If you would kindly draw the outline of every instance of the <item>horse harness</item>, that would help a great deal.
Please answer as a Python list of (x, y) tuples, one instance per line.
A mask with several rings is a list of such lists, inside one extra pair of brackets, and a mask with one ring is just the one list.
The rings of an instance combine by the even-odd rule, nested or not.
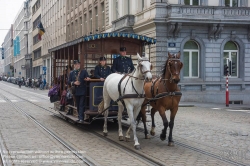
[[(136, 93), (137, 94), (124, 94), (125, 93), (125, 89), (130, 78), (135, 78), (135, 79), (146, 80), (143, 78), (138, 78), (128, 74), (125, 74), (121, 79), (118, 84), (119, 97), (116, 101), (116, 102), (121, 101), (122, 105), (124, 106), (124, 110), (126, 110), (126, 106), (124, 102), (124, 99), (131, 98), (145, 98), (145, 96), (142, 91), (141, 95), (136, 89), (135, 90), (134, 84), (132, 79), (131, 80), (132, 87), (133, 89)], [(147, 73), (148, 72), (150, 72), (150, 70), (143, 71), (142, 68), (142, 64), (140, 64), (144, 61), (149, 61), (145, 59), (141, 59), (140, 61), (139, 59), (139, 66), (140, 70), (143, 75)], [(121, 89), (121, 84), (122, 82), (128, 75), (129, 77), (125, 85), (123, 90), (123, 94), (122, 96)], [(135, 73), (135, 70), (134, 71)]]
[[(159, 77), (154, 81), (152, 81), (151, 90), (151, 92), (152, 98), (147, 98), (148, 100), (149, 101), (145, 104), (147, 104), (151, 102), (155, 102), (155, 105), (158, 99), (163, 98), (169, 96), (173, 97), (174, 96), (182, 96), (182, 93), (178, 91), (176, 91), (170, 92), (167, 87), (166, 85), (166, 81), (170, 80), (169, 81), (171, 84), (172, 82), (172, 77), (173, 75), (170, 69), (170, 64), (169, 66), (170, 61), (175, 60), (179, 61), (181, 60), (176, 58), (176, 57), (174, 58), (170, 58), (167, 63), (167, 68), (171, 76), (170, 75), (170, 79), (164, 79), (166, 78)], [(163, 80), (163, 84), (164, 84), (166, 88), (166, 92), (165, 92), (158, 94), (158, 85), (156, 88), (156, 93), (154, 93), (154, 91), (155, 83), (159, 81), (162, 82)]]

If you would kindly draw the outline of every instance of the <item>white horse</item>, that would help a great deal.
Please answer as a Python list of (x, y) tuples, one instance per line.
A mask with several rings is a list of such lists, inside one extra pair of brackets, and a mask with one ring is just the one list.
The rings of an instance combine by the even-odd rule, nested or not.
[[(134, 73), (129, 76), (126, 76), (122, 82), (120, 87), (121, 91), (121, 97), (125, 94), (144, 94), (144, 88), (143, 90), (144, 82), (145, 81), (151, 81), (152, 79), (151, 68), (152, 66), (147, 57), (142, 57), (141, 58), (139, 54), (137, 54), (138, 60), (137, 67), (136, 65)], [(104, 83), (103, 92), (104, 104), (104, 108), (110, 107), (110, 103), (111, 99), (115, 102), (120, 96), (119, 97), (118, 85), (120, 81), (123, 77), (125, 75), (114, 73), (107, 77)], [(125, 98), (124, 101), (131, 124), (134, 136), (135, 145), (134, 145), (136, 149), (140, 149), (140, 145), (138, 141), (138, 139), (136, 135), (136, 120), (135, 120), (139, 113), (141, 108), (141, 106), (144, 100), (144, 98)], [(124, 107), (121, 101), (118, 101), (118, 119), (119, 131), (118, 129), (119, 136), (119, 140), (123, 142), (123, 135), (121, 123), (122, 113), (124, 109)], [(107, 136), (108, 131), (107, 130), (107, 123), (108, 109), (104, 114), (105, 118), (103, 130), (104, 135)], [(129, 130), (126, 134), (126, 140), (130, 139), (130, 135)], [(123, 94), (123, 92), (125, 86), (125, 90)]]

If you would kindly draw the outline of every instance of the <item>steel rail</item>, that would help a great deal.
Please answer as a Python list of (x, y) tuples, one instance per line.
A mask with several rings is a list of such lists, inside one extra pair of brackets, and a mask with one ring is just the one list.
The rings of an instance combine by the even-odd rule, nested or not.
[[(93, 163), (81, 154), (77, 152), (80, 152), (76, 150), (67, 143), (53, 132), (47, 128), (39, 122), (33, 117), (26, 112), (21, 108), (11, 101), (5, 96), (2, 94), (0, 94), (0, 96), (1, 96), (7, 101), (12, 104), (12, 105), (16, 110), (16, 111), (20, 112), (30, 119), (32, 121), (38, 125), (38, 126), (44, 130), (55, 139), (65, 147), (72, 152), (72, 153), (86, 164), (89, 166), (94, 166), (95, 164)], [(19, 98), (21, 98), (20, 96)]]
[[(178, 141), (173, 142), (177, 145), (178, 145), (187, 149), (192, 150), (194, 151), (210, 157), (215, 158), (219, 160), (223, 161), (227, 163), (239, 166), (249, 166), (249, 165), (235, 161), (225, 158), (224, 158), (221, 156), (214, 154), (198, 148), (194, 147), (191, 146), (184, 143), (182, 143), (179, 141)], [(144, 133), (144, 129), (140, 127), (137, 126), (137, 131), (142, 132)], [(127, 127), (128, 129), (129, 127), (129, 125), (125, 123), (122, 123), (122, 125)], [(154, 135), (156, 136), (160, 138), (160, 135)]]
[[(211, 153), (201, 149), (194, 147), (191, 146), (184, 143), (178, 142), (180, 141), (175, 141), (175, 144), (185, 148), (202, 154), (208, 156), (225, 162), (231, 164), (239, 166), (249, 166), (246, 164), (242, 163), (225, 158), (222, 157), (216, 154)], [(14, 94), (11, 94), (18, 97), (35, 105), (52, 113), (58, 117), (62, 119), (64, 119), (53, 112), (47, 109), (32, 102), (28, 100), (22, 98)], [(144, 132), (144, 129), (140, 127), (137, 127), (137, 131), (142, 132)], [(123, 126), (128, 127), (129, 127), (129, 125), (125, 123), (122, 123)], [(112, 141), (120, 146), (124, 146), (122, 145), (117, 143), (112, 140), (111, 139), (111, 143)], [(98, 138), (108, 139), (110, 138), (102, 137), (104, 136)], [(95, 134), (100, 134), (96, 132), (97, 133), (92, 133)], [(86, 130), (88, 130), (87, 127)], [(125, 147), (125, 148), (129, 149), (126, 147)], [(0, 89), (2, 90), (1, 87)], [(92, 132), (94, 131), (89, 131)], [(158, 134), (157, 136), (159, 136)], [(135, 151), (134, 153), (136, 153)]]
[(3, 156), (2, 149), (0, 149), (0, 166), (7, 166), (7, 165)]
[[(86, 129), (89, 133), (91, 133), (101, 139), (105, 141), (114, 145), (120, 149), (122, 149), (124, 151), (134, 155), (139, 158), (145, 162), (149, 163), (151, 165), (157, 166), (161, 166), (165, 164), (163, 163), (162, 163), (146, 156), (146, 155), (140, 153), (116, 142), (109, 138), (105, 137), (101, 134), (97, 133), (99, 132), (92, 131), (82, 125), (80, 125), (80, 129), (85, 131), (86, 133)], [(28, 100), (18, 96), (9, 92), (7, 93), (11, 93), (10, 94), (17, 97), (34, 105), (38, 107), (51, 113), (62, 120), (62, 119), (65, 120), (62, 116), (59, 116), (53, 112), (47, 109), (32, 102)], [(35, 119), (35, 118), (29, 115), (24, 111), (26, 116), (28, 115), (34, 121)], [(49, 131), (50, 130), (43, 126), (42, 128), (45, 130), (45, 129)], [(41, 127), (39, 122), (35, 122), (36, 123)], [(0, 89), (2, 90), (6, 92), (8, 92), (1, 88)], [(73, 125), (71, 125), (75, 127), (77, 126)]]

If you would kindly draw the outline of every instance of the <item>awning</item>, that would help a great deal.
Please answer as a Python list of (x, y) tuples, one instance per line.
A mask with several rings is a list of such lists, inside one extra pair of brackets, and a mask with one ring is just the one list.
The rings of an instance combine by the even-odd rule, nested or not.
[(83, 37), (81, 37), (77, 39), (67, 43), (61, 45), (53, 48), (48, 50), (50, 51), (48, 52), (53, 52), (61, 49), (67, 47), (83, 42), (93, 41), (96, 40), (108, 38), (129, 38), (142, 41), (143, 42), (147, 45), (154, 44), (156, 43), (156, 39), (141, 35), (131, 33), (119, 32), (111, 32), (109, 33), (104, 33), (91, 35)]

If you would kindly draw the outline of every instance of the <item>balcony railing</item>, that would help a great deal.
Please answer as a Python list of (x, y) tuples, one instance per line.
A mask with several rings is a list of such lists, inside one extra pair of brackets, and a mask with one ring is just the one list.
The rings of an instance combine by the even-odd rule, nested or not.
[(133, 31), (133, 29), (132, 28), (135, 22), (135, 18), (134, 15), (126, 15), (112, 22), (112, 31), (124, 31), (128, 32), (129, 31)]
[(184, 22), (195, 22), (199, 21), (208, 22), (212, 21), (215, 22), (217, 21), (221, 23), (233, 23), (238, 24), (239, 22), (242, 24), (249, 24), (250, 20), (249, 18), (250, 16), (250, 8), (242, 7), (235, 7), (207, 6), (197, 6), (177, 5), (171, 5), (167, 6), (167, 18), (172, 21), (175, 20), (181, 20)]

